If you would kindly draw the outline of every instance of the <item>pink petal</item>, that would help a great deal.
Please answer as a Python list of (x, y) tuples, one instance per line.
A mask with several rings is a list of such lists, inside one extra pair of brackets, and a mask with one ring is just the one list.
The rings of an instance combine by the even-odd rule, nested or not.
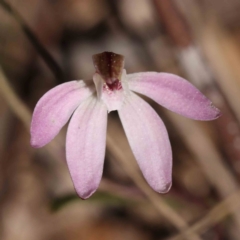
[(171, 188), (172, 156), (172, 152), (167, 131), (162, 121), (157, 114), (151, 107), (151, 106), (135, 94), (133, 93), (125, 99), (125, 103), (119, 111), (119, 115), (134, 155), (145, 178), (149, 184), (155, 191), (163, 193), (167, 192)]
[(99, 185), (102, 176), (106, 142), (107, 111), (105, 104), (91, 97), (82, 103), (77, 109), (73, 115), (68, 128), (66, 144), (66, 153), (68, 166), (76, 191), (81, 198), (85, 199), (91, 196), (96, 190)]
[(31, 146), (38, 148), (43, 146), (50, 142), (59, 132), (62, 127), (66, 124), (73, 112), (81, 102), (92, 94), (92, 90), (82, 81), (72, 81), (60, 85), (52, 89), (45, 94), (38, 102), (34, 110), (32, 119), (31, 128)]
[(159, 104), (167, 108), (172, 111), (180, 114), (186, 117), (191, 118), (197, 120), (212, 120), (217, 118), (221, 115), (219, 109), (213, 106), (211, 101), (204, 96), (201, 92), (186, 80), (178, 76), (172, 74), (164, 73), (149, 72), (145, 73), (137, 73), (128, 75), (128, 80), (129, 88), (132, 90), (147, 96), (147, 97), (151, 98)]

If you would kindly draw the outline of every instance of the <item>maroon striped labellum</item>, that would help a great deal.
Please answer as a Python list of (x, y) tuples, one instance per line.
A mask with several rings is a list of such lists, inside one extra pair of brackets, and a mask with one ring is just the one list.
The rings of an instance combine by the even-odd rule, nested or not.
[(122, 72), (124, 65), (124, 56), (111, 52), (104, 52), (99, 54), (93, 55), (93, 59), (94, 65), (96, 72), (100, 74), (103, 79), (110, 90), (118, 90), (122, 88), (121, 82), (121, 78)]

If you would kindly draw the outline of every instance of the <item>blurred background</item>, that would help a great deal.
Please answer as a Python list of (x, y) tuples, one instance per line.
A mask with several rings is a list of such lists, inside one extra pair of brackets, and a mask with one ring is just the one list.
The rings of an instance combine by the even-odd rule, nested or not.
[[(136, 239), (140, 240), (175, 239), (240, 239), (240, 103), (240, 0), (234, 0), (120, 0), (0, 0), (0, 192), (0, 240), (55, 240)], [(160, 115), (167, 127), (173, 150), (173, 185), (169, 193), (163, 195), (155, 193), (150, 189), (140, 174), (116, 113), (109, 114), (108, 135), (115, 141), (107, 146), (103, 178), (98, 190), (90, 199), (83, 201), (75, 193), (65, 161), (65, 127), (54, 141), (42, 149), (33, 149), (30, 145), (29, 125), (32, 111), (39, 98), (47, 91), (58, 84), (75, 79), (91, 79), (94, 72), (92, 55), (104, 51), (112, 51), (125, 56), (125, 66), (128, 73), (148, 71), (167, 72), (177, 74), (189, 80), (214, 102), (223, 114), (221, 118), (211, 122), (201, 122), (188, 119), (166, 110), (152, 101), (146, 99)], [(178, 235), (187, 231), (188, 235)]]

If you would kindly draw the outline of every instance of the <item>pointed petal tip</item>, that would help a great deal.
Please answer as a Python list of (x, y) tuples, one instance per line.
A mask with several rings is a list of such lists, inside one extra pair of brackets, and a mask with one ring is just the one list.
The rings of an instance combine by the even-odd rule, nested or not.
[(81, 192), (76, 190), (77, 193), (79, 197), (83, 200), (87, 200), (89, 198), (95, 193), (96, 189), (92, 190), (86, 191), (85, 192)]
[(218, 118), (222, 116), (223, 115), (221, 111), (217, 108), (216, 109), (216, 115), (214, 119), (213, 120)]
[(94, 182), (90, 183), (90, 182), (86, 184), (87, 183), (81, 182), (80, 182), (78, 178), (74, 179), (75, 178), (72, 178), (74, 185), (75, 190), (78, 195), (81, 199), (85, 200), (89, 198), (95, 193), (99, 186), (99, 183), (101, 182)]
[(68, 166), (75, 190), (81, 199), (87, 199), (95, 192), (98, 187), (102, 177), (103, 168), (105, 152), (106, 140), (107, 116), (107, 110), (105, 105), (93, 98), (89, 98), (80, 105), (74, 113), (70, 121), (67, 132), (66, 145), (66, 157)]
[(161, 73), (148, 72), (142, 73), (128, 74), (128, 81), (129, 89), (136, 92), (144, 95), (152, 99), (164, 107), (174, 112), (191, 119), (204, 121), (208, 121), (216, 119), (221, 116), (220, 110), (214, 106), (212, 102), (196, 88), (196, 87), (186, 80), (176, 75), (171, 74), (167, 73)]
[(150, 185), (154, 191), (159, 192), (157, 193), (165, 194), (169, 192), (172, 186), (172, 179), (171, 181), (166, 183), (167, 184), (163, 184), (159, 185), (158, 183), (158, 186), (152, 186)]
[(35, 139), (31, 137), (30, 141), (30, 145), (34, 148), (40, 148), (43, 146), (41, 144), (37, 143), (37, 141)]
[(43, 147), (49, 143), (50, 141), (47, 142), (43, 140), (45, 139), (43, 138), (36, 133), (31, 129), (30, 132), (31, 133), (30, 136), (30, 145), (34, 148), (39, 148)]
[(44, 94), (40, 99), (36, 105), (33, 113), (31, 125), (30, 129), (31, 139), (31, 145), (36, 148), (42, 147), (52, 141), (62, 128), (68, 121), (73, 113), (80, 104), (86, 99), (92, 95), (92, 89), (85, 82), (81, 81), (70, 81), (57, 86), (53, 88)]
[(222, 116), (222, 112), (216, 107), (211, 103), (210, 106), (211, 109), (208, 116), (206, 116), (202, 119), (194, 119), (197, 120), (208, 121), (215, 120)]
[(165, 185), (160, 188), (157, 189), (159, 190), (155, 190), (158, 192), (164, 194), (168, 193), (172, 186), (172, 181), (169, 182), (165, 184)]

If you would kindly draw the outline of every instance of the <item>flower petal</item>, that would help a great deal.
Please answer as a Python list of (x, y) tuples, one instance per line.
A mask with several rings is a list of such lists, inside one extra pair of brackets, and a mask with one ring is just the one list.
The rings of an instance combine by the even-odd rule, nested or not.
[(31, 128), (31, 146), (38, 148), (43, 146), (50, 142), (58, 133), (62, 127), (66, 124), (73, 112), (82, 101), (91, 95), (93, 90), (82, 81), (72, 81), (60, 85), (52, 89), (45, 94), (38, 102), (34, 110), (32, 119)]
[(134, 91), (142, 94), (147, 96), (147, 97), (151, 98), (159, 104), (167, 108), (172, 111), (180, 114), (186, 117), (191, 118), (197, 120), (212, 120), (217, 118), (221, 115), (219, 109), (213, 106), (211, 101), (204, 96), (200, 91), (187, 81), (182, 78), (172, 74), (164, 73), (149, 72), (145, 73), (128, 74), (128, 80), (129, 88)]
[(135, 94), (133, 93), (126, 98), (126, 102), (118, 112), (130, 145), (134, 155), (145, 178), (150, 185), (155, 191), (163, 193), (167, 192), (171, 188), (172, 158), (172, 152), (167, 131), (162, 121), (155, 111), (151, 107), (151, 106)]
[(69, 125), (67, 133), (66, 148), (67, 163), (76, 191), (81, 198), (85, 199), (91, 196), (96, 190), (100, 182), (102, 176), (106, 142), (107, 111), (106, 105), (94, 98), (90, 97), (80, 105), (74, 113)]

